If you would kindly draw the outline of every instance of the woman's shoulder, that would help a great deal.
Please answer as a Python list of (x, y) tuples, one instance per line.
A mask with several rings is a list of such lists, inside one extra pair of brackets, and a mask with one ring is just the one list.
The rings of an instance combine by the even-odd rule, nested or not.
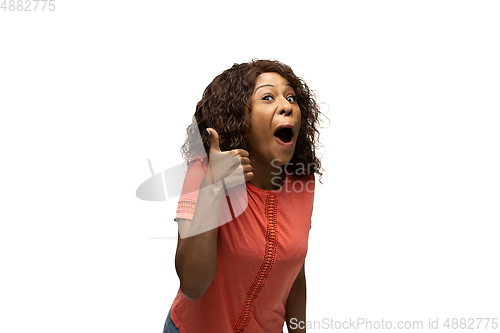
[(186, 173), (184, 177), (183, 189), (182, 193), (185, 194), (193, 192), (198, 190), (203, 179), (207, 171), (207, 164), (204, 159), (200, 157), (191, 161), (188, 166)]
[(208, 165), (208, 159), (205, 157), (201, 156), (197, 156), (190, 160), (190, 161), (188, 164), (188, 168), (202, 168), (206, 169)]
[(200, 176), (205, 174), (208, 169), (208, 163), (205, 158), (201, 157), (198, 157), (190, 161), (187, 168), (186, 177), (191, 176), (190, 178), (197, 178)]

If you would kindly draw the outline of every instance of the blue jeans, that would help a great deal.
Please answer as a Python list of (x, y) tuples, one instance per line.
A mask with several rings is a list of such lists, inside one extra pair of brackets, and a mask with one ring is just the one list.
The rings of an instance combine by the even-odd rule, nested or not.
[(172, 320), (171, 317), (171, 311), (170, 309), (164, 326), (164, 328), (163, 333), (180, 333), (180, 331), (176, 326)]

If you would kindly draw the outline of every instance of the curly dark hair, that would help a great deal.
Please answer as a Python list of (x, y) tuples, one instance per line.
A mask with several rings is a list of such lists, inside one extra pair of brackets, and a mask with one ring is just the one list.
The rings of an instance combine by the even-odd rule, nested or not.
[[(254, 60), (247, 63), (235, 64), (229, 69), (221, 73), (208, 85), (203, 94), (202, 99), (198, 102), (192, 124), (187, 127), (187, 139), (181, 148), (181, 152), (188, 165), (200, 156), (202, 151), (208, 156), (210, 147), (209, 135), (205, 129), (210, 127), (216, 130), (219, 135), (219, 143), (221, 151), (226, 151), (234, 149), (246, 149), (247, 144), (245, 134), (249, 131), (248, 121), (251, 116), (251, 97), (254, 91), (256, 79), (262, 73), (276, 72), (288, 81), (296, 93), (298, 105), (301, 111), (301, 125), (293, 157), (286, 167), (287, 172), (291, 172), (301, 175), (316, 173), (322, 176), (321, 160), (316, 156), (316, 148), (322, 146), (319, 142), (319, 124), (321, 112), (314, 93), (303, 80), (295, 75), (290, 67), (278, 61), (272, 60)], [(199, 137), (195, 134), (199, 129), (202, 143), (195, 139)], [(246, 106), (250, 112), (245, 118), (244, 110)]]

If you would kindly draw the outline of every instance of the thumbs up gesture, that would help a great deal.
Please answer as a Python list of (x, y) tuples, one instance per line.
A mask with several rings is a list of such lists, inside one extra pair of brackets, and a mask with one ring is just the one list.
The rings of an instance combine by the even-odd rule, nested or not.
[(213, 184), (221, 180), (227, 189), (253, 179), (253, 175), (251, 163), (249, 157), (249, 153), (243, 149), (234, 149), (230, 151), (221, 152), (219, 144), (219, 134), (212, 128), (208, 128), (207, 131), (210, 135), (209, 168), (203, 182), (206, 184)]

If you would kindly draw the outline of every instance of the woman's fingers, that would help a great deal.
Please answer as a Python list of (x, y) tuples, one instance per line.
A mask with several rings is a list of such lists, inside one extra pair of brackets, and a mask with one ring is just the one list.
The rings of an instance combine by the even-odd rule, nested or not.
[[(211, 142), (210, 157), (212, 161), (210, 168), (211, 172), (213, 175), (212, 184), (220, 179), (224, 179), (233, 173), (238, 164), (240, 165), (243, 172), (244, 181), (250, 181), (254, 176), (252, 166), (248, 151), (241, 149), (234, 149), (230, 151), (221, 152), (218, 144), (218, 140)], [(231, 185), (233, 186), (238, 184), (238, 178), (231, 177), (229, 182), (226, 181), (226, 185)], [(218, 134), (210, 127), (211, 138), (218, 138)], [(235, 163), (231, 158), (236, 158), (239, 163)], [(242, 182), (243, 178), (240, 178)]]
[(242, 157), (248, 157), (249, 155), (249, 154), (246, 150), (242, 149), (234, 149), (230, 151), (232, 152), (232, 153), (236, 155), (238, 155)]
[(252, 179), (254, 175), (253, 172), (247, 172), (249, 173), (245, 173), (245, 181), (248, 181)]
[(251, 160), (248, 158), (249, 154), (246, 150), (240, 149), (236, 149), (231, 152), (238, 154), (235, 156), (239, 156), (242, 167), (244, 174), (245, 181), (247, 181), (251, 180), (254, 176), (253, 172), (253, 168), (251, 164)]
[[(236, 153), (234, 152), (238, 151), (238, 154), (235, 156), (239, 156), (241, 165), (244, 173), (245, 181), (248, 181), (252, 179), (254, 175), (253, 172), (253, 168), (251, 164), (251, 160), (247, 157), (249, 156), (248, 152), (242, 149), (236, 149), (231, 152)], [(239, 155), (242, 154), (244, 155)]]
[(246, 165), (242, 165), (243, 171), (246, 173), (251, 172), (253, 171), (253, 167), (251, 165), (247, 164)]
[(250, 165), (251, 163), (250, 159), (247, 157), (240, 157), (241, 164), (244, 165)]

